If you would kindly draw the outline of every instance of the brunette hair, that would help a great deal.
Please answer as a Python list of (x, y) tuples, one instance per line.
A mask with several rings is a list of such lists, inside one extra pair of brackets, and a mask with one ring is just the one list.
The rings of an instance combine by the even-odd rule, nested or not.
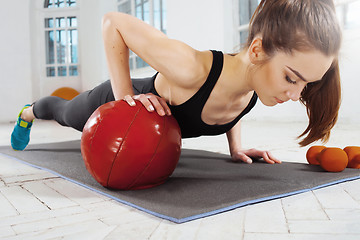
[(305, 146), (320, 139), (325, 142), (329, 139), (330, 131), (337, 121), (341, 100), (341, 93), (339, 67), (337, 58), (341, 43), (341, 30), (336, 17), (334, 4), (332, 0), (262, 0), (252, 17), (250, 21), (249, 37), (246, 46), (250, 46), (254, 38), (259, 34), (262, 38), (262, 46), (266, 54), (270, 57), (278, 51), (282, 51), (290, 54), (295, 50), (300, 51), (313, 50), (317, 50), (327, 56), (334, 56), (335, 58), (331, 66), (320, 81), (308, 84), (301, 93), (300, 102), (306, 106), (309, 123), (307, 128), (298, 138), (304, 137), (299, 144)]

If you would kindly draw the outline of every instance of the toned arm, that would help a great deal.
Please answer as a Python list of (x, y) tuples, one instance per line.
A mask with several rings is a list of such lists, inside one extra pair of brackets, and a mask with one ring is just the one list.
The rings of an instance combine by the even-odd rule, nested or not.
[(238, 121), (236, 125), (229, 131), (226, 133), (229, 145), (229, 148), (231, 155), (236, 152), (241, 150), (242, 146), (241, 145), (241, 121)]
[(129, 63), (129, 49), (131, 50), (167, 79), (171, 79), (176, 84), (186, 86), (195, 74), (201, 69), (202, 64), (199, 56), (199, 52), (187, 45), (179, 41), (170, 39), (166, 35), (142, 21), (132, 16), (117, 12), (112, 12), (106, 14), (103, 18), (103, 35), (104, 45), (109, 72), (114, 95), (116, 100), (122, 99), (126, 95), (133, 95), (133, 92), (130, 79)]

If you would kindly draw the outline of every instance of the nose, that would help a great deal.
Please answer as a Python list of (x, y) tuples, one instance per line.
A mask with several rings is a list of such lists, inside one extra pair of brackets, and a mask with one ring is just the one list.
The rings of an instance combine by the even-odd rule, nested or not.
[(286, 93), (287, 97), (293, 101), (298, 101), (300, 99), (302, 91), (303, 91), (304, 87), (305, 86), (296, 86), (296, 87), (294, 86), (293, 88), (289, 89)]

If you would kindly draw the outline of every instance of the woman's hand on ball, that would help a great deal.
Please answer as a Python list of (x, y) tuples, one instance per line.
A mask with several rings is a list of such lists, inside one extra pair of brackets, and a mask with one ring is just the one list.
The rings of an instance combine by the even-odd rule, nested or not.
[(124, 99), (130, 106), (135, 106), (136, 104), (134, 100), (134, 99), (140, 101), (149, 112), (151, 112), (155, 111), (161, 116), (167, 115), (171, 115), (171, 112), (164, 98), (162, 98), (151, 93), (149, 93), (145, 94), (135, 95), (131, 97), (130, 95), (125, 96)]

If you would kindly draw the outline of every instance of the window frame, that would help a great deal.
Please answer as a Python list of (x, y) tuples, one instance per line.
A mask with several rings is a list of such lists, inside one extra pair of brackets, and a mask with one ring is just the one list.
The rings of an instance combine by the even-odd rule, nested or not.
[[(43, 9), (56, 9), (71, 8), (75, 7), (79, 4), (78, 3), (76, 0), (48, 0), (48, 3), (49, 5), (47, 6), (51, 6), (50, 5), (50, 1), (52, 2), (51, 5), (52, 7), (45, 7), (46, 3), (47, 0), (44, 0)], [(63, 1), (61, 2), (65, 4), (65, 6), (63, 7), (55, 7), (56, 4), (59, 4), (59, 1)], [(76, 6), (67, 6), (67, 2), (68, 3), (72, 1), (74, 1), (75, 5)]]
[[(237, 13), (237, 17), (236, 21), (237, 23), (237, 27), (236, 29), (238, 33), (238, 42), (242, 47), (246, 42), (246, 40), (243, 43), (241, 40), (241, 35), (245, 33), (246, 35), (247, 33), (245, 40), (247, 37), (249, 29), (249, 22), (252, 16), (253, 12), (254, 10), (255, 12), (256, 7), (253, 10), (253, 11), (250, 9), (251, 5), (251, 0), (247, 0), (248, 2), (248, 6), (247, 11), (249, 11), (249, 18), (247, 22), (242, 24), (240, 22), (240, 9), (242, 4), (240, 3), (244, 3), (244, 0), (236, 0), (237, 8), (236, 6)], [(260, 2), (260, 0), (256, 0), (258, 1), (258, 4), (256, 6), (258, 6)]]
[[(155, 1), (159, 1), (161, 2), (160, 7), (160, 28), (161, 29), (157, 28), (158, 29), (166, 34), (166, 0), (137, 0), (142, 2), (140, 4), (136, 4), (136, 0), (117, 0), (117, 9), (120, 13), (120, 5), (125, 4), (130, 2), (130, 11), (125, 12), (125, 13), (130, 14), (146, 22), (150, 25), (156, 27), (155, 25), (154, 2)], [(130, 50), (129, 62), (130, 70), (133, 71), (143, 70), (151, 67), (134, 53)], [(144, 3), (148, 3), (149, 5), (149, 13), (148, 18), (149, 16), (148, 22), (144, 17)], [(141, 13), (142, 17), (140, 18), (137, 15), (137, 14), (136, 10), (137, 6), (142, 6), (142, 9)]]
[[(40, 18), (41, 24), (41, 29), (40, 27), (41, 34), (40, 38), (42, 47), (42, 74), (46, 79), (50, 79), (55, 81), (58, 80), (64, 81), (66, 79), (80, 79), (80, 57), (79, 40), (80, 36), (79, 31), (79, 2), (77, 1), (75, 6), (55, 7), (45, 8), (45, 0), (42, 6), (42, 14)], [(64, 30), (66, 35), (65, 59), (65, 63), (58, 63), (57, 54), (58, 54), (57, 47), (56, 30)], [(46, 32), (50, 30), (54, 32), (54, 63), (47, 63), (47, 51), (48, 47), (46, 41)], [(71, 63), (70, 44), (69, 34), (70, 30), (77, 30), (77, 63)], [(70, 17), (75, 17), (77, 22), (76, 27), (69, 27), (66, 23), (65, 27), (56, 27), (55, 22), (57, 18), (65, 18), (65, 22)], [(45, 20), (49, 18), (54, 19), (53, 27), (49, 28), (45, 27)], [(47, 67), (55, 67), (55, 76), (47, 76)], [(66, 67), (66, 75), (62, 76), (58, 75), (58, 67)], [(70, 67), (75, 66), (77, 67), (77, 75), (70, 75)]]

